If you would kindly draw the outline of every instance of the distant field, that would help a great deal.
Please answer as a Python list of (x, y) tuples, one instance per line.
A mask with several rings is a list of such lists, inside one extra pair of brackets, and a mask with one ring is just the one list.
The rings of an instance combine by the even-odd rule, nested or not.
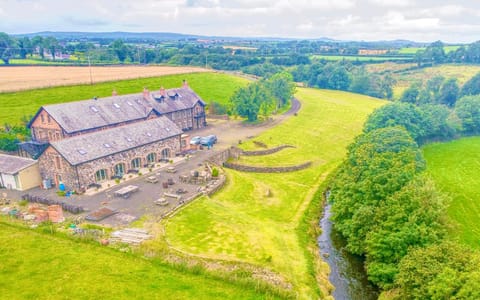
[(311, 59), (334, 61), (344, 60), (353, 61), (359, 61), (366, 62), (370, 61), (375, 62), (382, 61), (403, 60), (409, 60), (412, 58), (408, 57), (398, 57), (376, 56), (359, 56), (351, 55), (353, 56), (331, 55), (313, 55), (312, 54)]
[(255, 51), (258, 49), (254, 47), (238, 46), (230, 45), (226, 45), (221, 47), (225, 48), (223, 49), (241, 50), (246, 50)]
[(416, 64), (414, 63), (403, 63), (389, 62), (385, 62), (383, 63), (367, 64), (365, 67), (369, 72), (380, 73), (388, 71), (392, 72), (396, 71), (400, 71), (409, 68), (416, 66)]
[(171, 75), (166, 76), (99, 83), (92, 85), (80, 85), (49, 88), (7, 93), (0, 93), (0, 127), (5, 123), (15, 124), (19, 124), (23, 116), (29, 116), (34, 114), (42, 105), (89, 99), (95, 96), (101, 97), (110, 96), (114, 88), (120, 94), (140, 93), (145, 86), (151, 90), (157, 90), (162, 86), (166, 88), (181, 87), (182, 80), (186, 79), (191, 87), (197, 92), (202, 99), (208, 103), (212, 100), (222, 103), (227, 103), (234, 92), (237, 88), (247, 84), (247, 79), (221, 73), (203, 72), (205, 73), (195, 73)]
[(433, 67), (429, 67), (425, 68), (402, 72), (394, 74), (393, 75), (397, 82), (394, 88), (394, 98), (398, 99), (406, 88), (415, 82), (419, 81), (424, 83), (435, 76), (441, 75), (446, 78), (457, 78), (459, 85), (462, 85), (480, 71), (480, 66), (478, 65), (445, 64)]
[[(402, 54), (413, 55), (417, 53), (417, 51), (427, 49), (424, 47), (406, 47), (404, 48), (400, 48), (402, 49), (398, 50), (398, 54)], [(453, 45), (449, 46), (444, 46), (444, 49), (445, 53), (450, 53), (448, 52), (454, 51), (461, 47), (462, 46), (456, 45)]]
[(425, 158), (427, 162), (427, 170), (431, 175), (440, 189), (449, 194), (452, 198), (452, 202), (448, 209), (449, 216), (452, 218), (456, 225), (450, 234), (453, 238), (457, 238), (464, 243), (476, 248), (480, 249), (480, 143), (480, 137), (470, 137), (446, 143), (436, 143), (425, 146), (423, 150)]
[[(24, 90), (28, 89), (70, 85), (79, 84), (90, 84), (91, 80), (95, 83), (108, 81), (137, 78), (141, 78), (166, 75), (179, 74), (198, 72), (209, 72), (212, 70), (194, 67), (145, 66), (111, 66), (105, 67), (71, 66), (2, 66), (0, 69), (0, 92)], [(14, 59), (11, 63), (15, 63)]]
[(0, 294), (2, 299), (162, 299), (269, 299), (273, 297), (257, 293), (252, 289), (240, 286), (200, 274), (196, 275), (183, 270), (177, 270), (164, 264), (97, 245), (78, 242), (63, 238), (6, 225), (0, 222)]
[[(305, 255), (306, 231), (300, 233), (296, 230), (319, 185), (325, 178), (344, 158), (347, 146), (361, 130), (366, 117), (376, 108), (384, 104), (384, 101), (360, 95), (343, 92), (299, 88), (296, 96), (302, 101), (302, 108), (297, 116), (292, 116), (280, 125), (265, 132), (256, 138), (271, 147), (285, 143), (297, 146), (268, 156), (243, 158), (240, 162), (255, 165), (287, 165), (313, 161), (312, 167), (302, 171), (279, 174), (244, 173), (227, 169), (228, 183), (220, 192), (211, 197), (200, 198), (182, 210), (166, 222), (166, 238), (175, 249), (203, 257), (248, 262), (271, 269), (280, 274), (293, 284), (299, 299), (322, 299), (317, 288), (311, 259)], [(242, 144), (245, 149), (256, 148), (251, 140)]]

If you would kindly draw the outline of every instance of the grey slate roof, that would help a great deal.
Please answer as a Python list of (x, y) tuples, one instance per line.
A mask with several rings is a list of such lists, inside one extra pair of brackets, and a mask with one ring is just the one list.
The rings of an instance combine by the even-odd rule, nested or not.
[[(160, 99), (160, 91), (148, 93), (148, 97), (145, 99), (143, 93), (115, 96), (110, 97), (57, 104), (42, 106), (59, 124), (66, 132), (71, 133), (125, 122), (133, 120), (146, 119), (150, 113), (158, 112), (162, 114), (185, 109), (192, 108), (199, 100), (202, 104), (206, 104), (201, 99), (194, 91), (187, 87), (165, 90), (166, 96), (160, 101), (155, 99)], [(178, 94), (177, 98), (167, 96)]]
[(189, 88), (184, 87), (180, 88), (177, 88), (166, 90), (163, 99), (160, 92), (154, 92), (150, 94), (153, 101), (153, 106), (156, 110), (162, 114), (191, 108), (199, 101), (204, 105), (206, 105), (201, 98), (192, 90)]
[(51, 142), (51, 146), (57, 150), (71, 165), (76, 165), (103, 157), (162, 140), (172, 137), (181, 135), (182, 131), (171, 121), (165, 117), (159, 117), (143, 122), (138, 122), (109, 129), (81, 135), (54, 142)]
[(57, 104), (42, 106), (59, 124), (66, 132), (71, 133), (89, 129), (96, 128), (138, 119), (146, 118), (152, 110), (151, 102), (144, 100), (142, 94), (133, 94), (122, 96), (116, 96), (104, 98)]
[(36, 163), (36, 160), (31, 159), (17, 156), (10, 155), (0, 154), (0, 173), (13, 175), (16, 174), (22, 170)]

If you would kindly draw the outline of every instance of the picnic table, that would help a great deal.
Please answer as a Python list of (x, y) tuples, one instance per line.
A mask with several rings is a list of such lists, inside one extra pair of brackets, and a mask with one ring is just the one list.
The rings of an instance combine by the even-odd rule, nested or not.
[(150, 183), (157, 183), (158, 181), (157, 177), (155, 176), (150, 176), (146, 178), (146, 181)]
[(133, 193), (138, 191), (139, 189), (139, 187), (134, 185), (131, 185), (124, 187), (114, 192), (114, 195), (117, 196), (125, 198), (127, 198)]

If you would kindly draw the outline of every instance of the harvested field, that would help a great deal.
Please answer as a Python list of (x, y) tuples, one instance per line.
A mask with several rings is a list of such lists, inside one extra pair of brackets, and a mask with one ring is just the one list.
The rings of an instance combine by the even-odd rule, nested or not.
[(178, 74), (204, 72), (210, 72), (211, 70), (195, 67), (152, 66), (108, 66), (104, 67), (94, 66), (90, 68), (87, 66), (24, 66), (6, 67), (2, 66), (0, 69), (0, 92), (14, 91), (47, 87), (94, 83), (126, 79), (140, 78)]

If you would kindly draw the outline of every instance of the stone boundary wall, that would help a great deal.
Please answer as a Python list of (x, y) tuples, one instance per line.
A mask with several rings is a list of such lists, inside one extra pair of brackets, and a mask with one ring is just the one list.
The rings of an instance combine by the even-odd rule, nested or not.
[(276, 173), (291, 172), (306, 169), (313, 163), (310, 161), (304, 163), (296, 165), (290, 166), (273, 167), (269, 167), (251, 166), (238, 164), (225, 162), (224, 167), (230, 168), (239, 171), (247, 172), (266, 173)]
[(238, 148), (232, 146), (232, 147), (216, 153), (208, 158), (208, 161), (218, 166), (221, 166), (231, 158), (238, 159), (242, 153), (242, 150)]
[(242, 151), (241, 154), (247, 156), (256, 156), (267, 155), (275, 153), (282, 150), (286, 148), (295, 148), (295, 146), (284, 144), (286, 145), (281, 145), (276, 147), (264, 150), (245, 151)]

